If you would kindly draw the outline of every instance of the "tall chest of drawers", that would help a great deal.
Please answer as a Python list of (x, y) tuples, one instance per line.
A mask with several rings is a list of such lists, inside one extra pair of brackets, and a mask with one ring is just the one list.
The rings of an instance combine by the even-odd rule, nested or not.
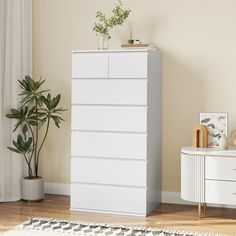
[(72, 55), (72, 98), (71, 125), (72, 129), (71, 136), (71, 210), (105, 212), (140, 215), (146, 215), (159, 205), (161, 198), (161, 60), (160, 53), (155, 50), (139, 49), (141, 50), (74, 51)]

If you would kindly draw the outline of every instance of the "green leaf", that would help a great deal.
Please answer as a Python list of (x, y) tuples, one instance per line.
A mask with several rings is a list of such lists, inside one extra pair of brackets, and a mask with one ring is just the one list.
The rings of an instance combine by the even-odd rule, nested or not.
[[(43, 106), (43, 103), (40, 99), (39, 97), (37, 100), (37, 103), (39, 107)], [(41, 97), (41, 96), (40, 95), (40, 97)]]
[(26, 143), (25, 148), (26, 146), (26, 151), (29, 149), (32, 143), (32, 139), (33, 140), (31, 136)]
[(49, 89), (45, 90), (42, 90), (37, 92), (37, 94), (41, 94), (41, 95), (46, 92), (49, 92), (51, 90)]
[(30, 87), (29, 89), (28, 85), (25, 80), (20, 81), (22, 80), (18, 80), (19, 84), (20, 84), (20, 88), (24, 89), (22, 90), (30, 91)]
[(35, 101), (32, 97), (29, 101), (28, 99), (28, 110), (31, 111), (35, 106)]
[(50, 101), (48, 101), (48, 100), (45, 96), (41, 96), (40, 99), (46, 106), (49, 111), (50, 109)]
[(65, 120), (58, 115), (51, 115), (52, 118), (55, 118), (61, 120), (59, 121), (63, 121)]
[(27, 133), (28, 129), (28, 128), (27, 124), (25, 124), (22, 129), (22, 131), (25, 135)]
[(51, 102), (51, 94), (49, 92), (47, 96), (47, 101), (48, 101), (50, 105)]
[(20, 102), (22, 105), (22, 107), (28, 103), (29, 103), (32, 98), (30, 93), (29, 95), (25, 96)]
[(15, 124), (15, 128), (13, 130), (14, 133), (20, 126), (23, 122), (21, 120)]
[(18, 150), (22, 153), (23, 151), (23, 149), (21, 145), (17, 142), (13, 140), (13, 144), (17, 149)]
[(27, 84), (31, 91), (35, 91), (35, 82), (30, 76), (26, 76), (25, 79), (27, 83)]
[(58, 117), (54, 116), (52, 116), (52, 118), (54, 121), (55, 125), (59, 128), (60, 128), (60, 121)]
[(17, 115), (19, 112), (19, 110), (15, 109), (11, 109), (11, 111), (10, 109), (11, 113)]
[(23, 139), (21, 135), (19, 134), (17, 138), (17, 142), (21, 147), (23, 151), (25, 148), (25, 144)]
[(43, 81), (41, 76), (38, 82), (38, 88), (42, 86), (41, 85), (45, 83), (46, 80), (44, 79)]
[(45, 118), (41, 120), (39, 120), (38, 125), (38, 129), (41, 129), (42, 125), (43, 126), (47, 119)]
[(58, 104), (61, 98), (61, 94), (58, 94), (57, 96), (52, 99), (51, 109), (55, 108)]
[(8, 149), (16, 153), (19, 153), (20, 155), (21, 152), (15, 148), (11, 147), (7, 147)]
[(15, 109), (11, 109), (10, 111), (11, 113), (5, 115), (9, 118), (14, 119), (19, 119), (21, 117), (20, 110)]
[(28, 91), (24, 91), (21, 93), (17, 95), (22, 96), (24, 96), (22, 95), (26, 96), (30, 95), (30, 92)]
[(22, 131), (24, 138), (25, 141), (27, 138), (27, 134), (28, 128), (27, 124), (24, 124), (22, 128)]
[(29, 120), (28, 123), (33, 126), (37, 126), (38, 125), (37, 121), (31, 120)]
[(63, 112), (68, 110), (69, 109), (57, 108), (55, 110), (54, 108), (52, 112), (54, 113), (61, 114)]

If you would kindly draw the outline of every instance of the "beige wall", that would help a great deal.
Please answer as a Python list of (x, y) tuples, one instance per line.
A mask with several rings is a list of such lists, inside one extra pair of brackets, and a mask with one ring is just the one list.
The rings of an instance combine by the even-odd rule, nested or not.
[[(124, 4), (132, 10), (131, 19), (135, 21), (135, 37), (145, 42), (151, 42), (158, 46), (163, 53), (163, 191), (180, 191), (180, 146), (191, 144), (192, 128), (198, 121), (198, 111), (225, 111), (229, 112), (231, 128), (236, 128), (236, 21), (236, 0), (231, 0), (123, 0)], [(70, 108), (71, 78), (71, 51), (75, 49), (96, 49), (96, 35), (91, 31), (95, 17), (95, 12), (100, 9), (108, 13), (114, 2), (113, 0), (33, 0), (34, 74), (35, 78), (43, 75), (47, 80), (47, 85), (51, 87), (54, 92), (61, 93), (63, 106)], [(65, 116), (66, 121), (60, 130), (53, 129), (43, 153), (42, 168), (42, 173), (47, 182), (69, 183), (70, 175), (70, 109)], [(121, 42), (127, 41), (127, 25), (112, 32), (112, 38), (110, 42), (110, 48), (118, 48)]]

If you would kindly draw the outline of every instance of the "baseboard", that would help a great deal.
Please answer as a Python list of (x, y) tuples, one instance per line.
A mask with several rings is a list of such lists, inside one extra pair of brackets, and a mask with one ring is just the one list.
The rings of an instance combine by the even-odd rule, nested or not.
[(70, 184), (53, 183), (45, 183), (44, 185), (44, 189), (45, 193), (50, 194), (66, 195), (70, 195)]
[[(198, 203), (186, 201), (181, 199), (181, 195), (180, 192), (169, 192), (163, 191), (162, 194), (162, 203), (176, 204), (189, 205), (195, 205)], [(50, 194), (66, 195), (70, 195), (70, 184), (52, 183), (45, 183), (44, 188), (45, 186), (45, 193)], [(216, 207), (231, 208), (236, 208), (236, 206), (230, 205), (220, 204), (208, 204), (208, 206)]]

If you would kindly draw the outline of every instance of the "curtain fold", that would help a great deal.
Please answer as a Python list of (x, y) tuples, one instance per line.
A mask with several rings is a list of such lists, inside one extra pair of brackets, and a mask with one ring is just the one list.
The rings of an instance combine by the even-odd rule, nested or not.
[(13, 126), (14, 122), (6, 118), (6, 113), (13, 107), (17, 107), (19, 90), (17, 80), (23, 78), (25, 74), (32, 75), (32, 0), (0, 0), (0, 201), (15, 201), (21, 199), (21, 194), (20, 189), (22, 173), (22, 157), (9, 151), (6, 147), (11, 145), (14, 134), (12, 134)]

